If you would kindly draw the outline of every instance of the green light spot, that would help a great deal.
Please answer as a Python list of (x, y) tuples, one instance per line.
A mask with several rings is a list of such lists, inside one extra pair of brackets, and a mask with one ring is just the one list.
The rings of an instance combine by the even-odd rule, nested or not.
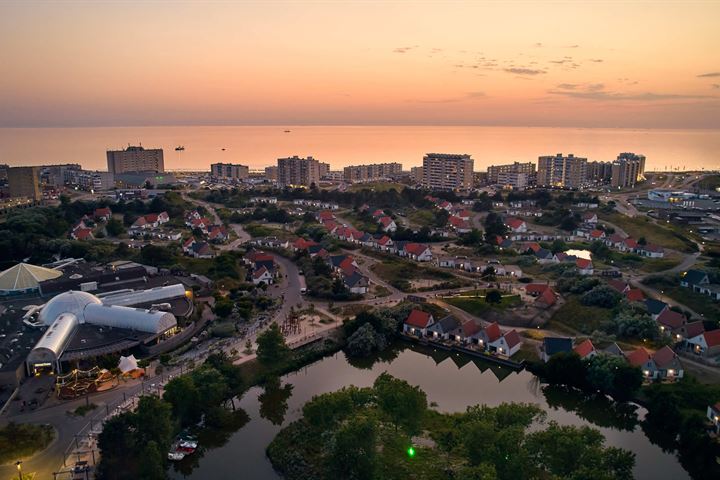
[(415, 451), (413, 447), (412, 446), (407, 449), (407, 453), (410, 458), (413, 458), (415, 455)]

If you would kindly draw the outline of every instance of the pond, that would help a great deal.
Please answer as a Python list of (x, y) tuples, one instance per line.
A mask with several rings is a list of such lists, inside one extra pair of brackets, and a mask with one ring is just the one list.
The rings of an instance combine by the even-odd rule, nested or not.
[(570, 249), (565, 252), (567, 255), (585, 259), (590, 260), (592, 259), (592, 254), (589, 250), (579, 249)]
[(251, 388), (238, 403), (247, 415), (242, 414), (241, 428), (232, 433), (225, 432), (204, 445), (213, 445), (171, 468), (170, 477), (175, 479), (240, 478), (247, 480), (282, 479), (273, 469), (265, 454), (265, 449), (280, 429), (301, 415), (301, 408), (312, 396), (337, 390), (347, 385), (370, 386), (378, 375), (385, 371), (423, 389), (441, 412), (464, 411), (467, 406), (477, 404), (497, 405), (504, 402), (535, 402), (548, 412), (547, 420), (554, 420), (562, 424), (589, 425), (599, 429), (605, 436), (608, 445), (629, 449), (636, 454), (635, 478), (690, 479), (673, 453), (665, 452), (646, 437), (638, 423), (644, 415), (644, 410), (629, 405), (617, 406), (602, 399), (587, 400), (581, 395), (556, 388), (541, 387), (536, 377), (526, 371), (516, 372), (462, 355), (401, 343), (375, 361), (350, 362), (342, 352), (328, 357), (280, 379), (281, 383), (266, 391), (260, 387)]

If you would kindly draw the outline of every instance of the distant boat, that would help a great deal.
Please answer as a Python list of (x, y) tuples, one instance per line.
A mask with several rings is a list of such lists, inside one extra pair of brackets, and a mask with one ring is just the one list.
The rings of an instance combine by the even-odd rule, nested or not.
[(174, 149), (177, 151), (184, 151), (185, 149), (185, 147), (183, 146), (178, 146)]
[(284, 133), (289, 133), (292, 131), (290, 130), (284, 130)]
[(220, 150), (224, 151), (227, 149), (223, 148)]

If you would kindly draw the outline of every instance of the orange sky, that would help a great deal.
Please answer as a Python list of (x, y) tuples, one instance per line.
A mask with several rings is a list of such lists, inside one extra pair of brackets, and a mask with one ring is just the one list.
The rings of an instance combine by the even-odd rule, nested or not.
[(238, 124), (378, 124), (578, 126), (692, 128), (720, 128), (720, 1), (588, 2), (348, 1), (154, 1), (148, 2), (95, 2), (5, 1), (0, 4), (0, 126), (76, 126)]

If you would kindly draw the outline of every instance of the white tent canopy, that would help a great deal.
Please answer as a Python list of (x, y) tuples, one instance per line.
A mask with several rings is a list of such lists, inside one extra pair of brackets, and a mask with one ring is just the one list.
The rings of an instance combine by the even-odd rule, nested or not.
[(121, 356), (118, 367), (122, 373), (126, 373), (138, 368), (137, 360), (133, 355), (128, 356)]
[(10, 268), (0, 272), (0, 290), (5, 291), (24, 290), (38, 288), (40, 282), (57, 278), (63, 275), (61, 271), (24, 263), (20, 263)]

